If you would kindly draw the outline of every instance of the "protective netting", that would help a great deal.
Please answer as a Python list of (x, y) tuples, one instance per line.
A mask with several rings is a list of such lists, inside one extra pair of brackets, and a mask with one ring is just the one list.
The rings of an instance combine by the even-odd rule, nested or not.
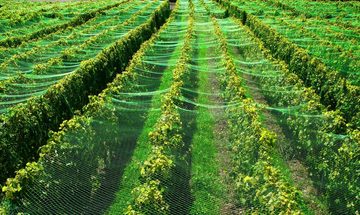
[(147, 21), (154, 10), (160, 5), (161, 1), (152, 1), (145, 3), (141, 1), (132, 1), (109, 10), (104, 15), (99, 15), (82, 25), (52, 34), (40, 40), (25, 44), (15, 49), (10, 49), (1, 53), (0, 70), (1, 68), (0, 85), (0, 112), (6, 112), (11, 107), (28, 99), (32, 96), (36, 96), (44, 94), (49, 87), (78, 69), (82, 61), (93, 58), (105, 48), (122, 38), (126, 33)]
[[(300, 162), (305, 165), (313, 176), (313, 181), (308, 183), (308, 187), (297, 184), (305, 178), (293, 178), (299, 189), (312, 189), (311, 186), (317, 187), (317, 191), (313, 190), (309, 193), (303, 192), (305, 201), (315, 213), (322, 211), (322, 213), (334, 212), (334, 207), (329, 210), (321, 203), (316, 198), (322, 199), (323, 192), (328, 181), (324, 180), (324, 174), (329, 174), (327, 169), (329, 160), (325, 158), (330, 151), (324, 148), (330, 146), (335, 148), (343, 144), (348, 135), (339, 134), (337, 129), (330, 129), (332, 121), (329, 116), (329, 112), (324, 112), (324, 108), (311, 103), (318, 100), (311, 90), (303, 87), (297, 77), (283, 70), (283, 65), (274, 63), (264, 58), (256, 44), (251, 44), (254, 40), (246, 34), (243, 30), (236, 28), (234, 22), (229, 20), (220, 23), (227, 35), (230, 42), (234, 37), (239, 45), (233, 44), (229, 44), (234, 48), (232, 53), (235, 59), (241, 56), (243, 61), (234, 60), (240, 73), (258, 105), (262, 108), (268, 109), (263, 111), (264, 122), (269, 129), (275, 131), (279, 137), (278, 145), (282, 155), (287, 161), (293, 175), (303, 167), (292, 166), (292, 162)], [(345, 208), (338, 208), (336, 213), (344, 213)], [(338, 196), (331, 196), (334, 200)], [(246, 46), (240, 45), (244, 43), (249, 45)], [(312, 95), (308, 95), (309, 90)]]
[(28, 33), (56, 24), (62, 24), (67, 22), (76, 16), (89, 10), (106, 5), (110, 4), (110, 1), (105, 1), (99, 2), (95, 5), (90, 1), (73, 1), (59, 2), (55, 4), (52, 4), (48, 2), (30, 1), (12, 1), (14, 2), (5, 1), (0, 3), (4, 7), (0, 7), (0, 40), (15, 36), (22, 36)]
[[(24, 204), (17, 210), (32, 214), (41, 213), (99, 214), (106, 211), (112, 202), (120, 183), (122, 173), (134, 152), (135, 142), (140, 142), (145, 146), (147, 135), (159, 114), (160, 102), (160, 96), (168, 90), (171, 77), (171, 69), (175, 65), (179, 52), (178, 48), (182, 42), (182, 36), (186, 29), (182, 16), (187, 9), (184, 5), (174, 20), (159, 36), (157, 40), (147, 49), (142, 61), (135, 65), (134, 70), (137, 75), (137, 80), (120, 92), (111, 92), (108, 101), (101, 112), (108, 113), (101, 117), (94, 117), (89, 121), (83, 133), (79, 133), (77, 130), (65, 135), (64, 140), (74, 146), (73, 150), (67, 147), (62, 152), (60, 144), (55, 150), (57, 155), (52, 155), (44, 161), (45, 167), (47, 173), (42, 176), (33, 184), (28, 186), (29, 192), (23, 200)], [(52, 184), (45, 185), (48, 189), (45, 193), (41, 191), (44, 186), (41, 181)], [(146, 128), (143, 132), (145, 117), (149, 114)], [(167, 75), (163, 84), (161, 79), (166, 71)], [(26, 204), (34, 200), (35, 204)], [(137, 175), (137, 168), (132, 174)], [(149, 153), (145, 148), (143, 153)], [(65, 196), (69, 197), (61, 200)]]
[[(3, 202), (12, 215), (20, 211), (27, 214), (123, 214), (132, 208), (145, 214), (243, 214), (253, 213), (264, 214), (292, 214), (296, 212), (304, 214), (344, 214), (354, 212), (359, 204), (358, 187), (359, 173), (355, 172), (359, 155), (357, 135), (344, 130), (344, 121), (334, 112), (329, 112), (323, 107), (314, 91), (304, 86), (297, 76), (289, 72), (283, 62), (275, 61), (248, 29), (238, 19), (226, 18), (225, 10), (210, 1), (193, 0), (178, 2), (168, 23), (149, 42), (145, 43), (124, 73), (118, 76), (104, 93), (91, 99), (90, 105), (85, 108), (84, 113), (63, 124), (61, 131), (54, 134), (47, 146), (43, 147), (40, 160), (41, 170), (32, 178), (21, 184), (21, 193), (12, 201), (8, 200)], [(164, 147), (163, 151), (152, 146), (158, 128), (176, 141), (181, 136), (181, 144), (175, 147)], [(169, 129), (166, 123), (175, 119), (165, 117), (166, 109), (179, 118), (180, 122)], [(143, 174), (155, 165), (164, 165), (151, 176), (159, 180), (149, 180)], [(168, 95), (179, 85), (181, 90), (171, 100), (167, 109)], [(263, 149), (268, 143), (271, 147), (268, 151)], [(277, 138), (270, 136), (271, 132), (276, 134)], [(261, 151), (269, 155), (265, 159)], [(250, 152), (249, 145), (256, 149)]]
[[(328, 19), (329, 22), (335, 23), (339, 20), (343, 22), (346, 21), (352, 21), (347, 24), (355, 24), (353, 25), (359, 24), (358, 17), (360, 16), (357, 12), (360, 8), (359, 2), (351, 1), (353, 2), (342, 2), (320, 1), (296, 1), (296, 2), (289, 0), (281, 0), (277, 2), (280, 2), (279, 6), (284, 5), (289, 9), (306, 14), (308, 16), (315, 17), (319, 16), (319, 17)], [(274, 1), (270, 3), (275, 3)]]
[[(327, 66), (340, 72), (349, 80), (349, 82), (355, 85), (359, 84), (360, 53), (359, 46), (359, 32), (358, 13), (359, 9), (352, 5), (347, 6), (346, 4), (330, 3), (327, 5), (323, 3), (305, 3), (306, 1), (299, 2), (289, 1), (263, 1), (259, 0), (255, 1), (241, 1), (239, 0), (232, 3), (241, 9), (260, 18), (264, 22), (268, 24), (278, 32), (296, 44), (305, 49), (310, 53), (323, 61)], [(319, 18), (321, 13), (330, 14), (335, 17), (331, 20), (324, 18)], [(308, 17), (309, 10), (301, 8), (305, 4), (312, 14), (317, 11), (316, 15)], [(309, 4), (316, 4), (310, 7)], [(328, 9), (329, 12), (323, 11)]]

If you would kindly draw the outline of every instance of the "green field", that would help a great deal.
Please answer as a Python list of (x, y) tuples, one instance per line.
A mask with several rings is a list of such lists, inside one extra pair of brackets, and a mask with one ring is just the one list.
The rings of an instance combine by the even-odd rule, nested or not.
[(0, 214), (187, 214), (360, 214), (360, 20), (360, 5), (359, 1), (221, 0), (154, 0), (50, 1), (0, 0), (0, 189)]

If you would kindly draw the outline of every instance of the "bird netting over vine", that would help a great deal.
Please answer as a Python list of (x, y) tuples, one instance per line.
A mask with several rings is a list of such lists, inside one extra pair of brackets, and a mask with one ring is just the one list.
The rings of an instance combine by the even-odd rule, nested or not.
[[(131, 30), (136, 28), (149, 19), (153, 12), (163, 1), (152, 1), (145, 3), (142, 1), (133, 1), (131, 2), (126, 2), (120, 6), (112, 8), (91, 19), (84, 24), (65, 29), (49, 35), (42, 39), (26, 43), (16, 48), (8, 48), (0, 52), (0, 70), (2, 71), (0, 77), (0, 112), (6, 112), (15, 105), (26, 101), (31, 97), (45, 94), (49, 87), (55, 84), (65, 77), (73, 73), (79, 68), (82, 61), (92, 59), (100, 53), (101, 51), (122, 38)], [(22, 34), (26, 35), (31, 33), (34, 29), (26, 27), (20, 29)], [(44, 23), (36, 28), (44, 28), (49, 25), (53, 25), (53, 23), (48, 24)], [(66, 12), (62, 11), (67, 18)], [(59, 21), (55, 23), (59, 26)]]
[[(167, 23), (148, 41), (144, 43), (125, 71), (121, 74), (98, 96), (92, 97), (83, 114), (63, 123), (59, 132), (53, 133), (47, 145), (42, 147), (39, 162), (29, 163), (25, 169), (18, 172), (18, 178), (8, 180), (7, 185), (3, 187), (6, 197), (2, 204), (3, 210), (11, 214), (19, 212), (26, 214), (246, 214), (303, 214), (354, 213), (359, 207), (359, 132), (346, 130), (345, 122), (336, 111), (327, 111), (311, 88), (306, 88), (301, 80), (288, 70), (285, 63), (274, 59), (252, 32), (237, 19), (230, 17), (224, 9), (210, 0), (194, 0), (190, 1), (178, 1)], [(101, 49), (103, 44), (85, 50), (79, 57), (93, 56), (93, 50)], [(73, 65), (62, 65), (60, 75)], [(59, 54), (59, 50), (52, 55), (43, 57), (51, 58)], [(21, 171), (26, 171), (29, 177), (22, 177)], [(57, 73), (50, 73), (54, 78)]]

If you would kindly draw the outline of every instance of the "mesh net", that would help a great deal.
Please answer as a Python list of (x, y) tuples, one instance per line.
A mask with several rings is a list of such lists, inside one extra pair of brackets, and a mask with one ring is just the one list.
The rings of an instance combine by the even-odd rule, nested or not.
[[(141, 208), (144, 214), (229, 214), (255, 213), (266, 214), (285, 212), (277, 208), (279, 202), (266, 202), (273, 195), (290, 193), (292, 188), (297, 190), (295, 199), (299, 202), (299, 212), (307, 214), (347, 213), (346, 197), (340, 192), (348, 189), (345, 181), (328, 192), (332, 171), (342, 165), (355, 165), (342, 163), (336, 151), (341, 147), (354, 146), (357, 153), (356, 144), (350, 134), (340, 129), (344, 122), (334, 120), (321, 104), (313, 91), (304, 87), (303, 83), (294, 75), (288, 72), (282, 62), (275, 61), (262, 49), (260, 43), (240, 21), (233, 18), (224, 18), (227, 12), (211, 1), (178, 1), (168, 23), (144, 47), (135, 57), (125, 73), (117, 77), (112, 88), (93, 100), (84, 115), (78, 116), (63, 125), (63, 130), (53, 136), (48, 143), (49, 151), (39, 160), (44, 170), (27, 183), (22, 184), (22, 193), (16, 200), (2, 202), (13, 213), (20, 212), (31, 214), (122, 214), (141, 197), (150, 196), (150, 206)], [(151, 135), (162, 118), (164, 100), (176, 81), (173, 73), (184, 55), (183, 47), (191, 43), (191, 51), (187, 52), (186, 71), (182, 77), (181, 93), (174, 98), (175, 110), (179, 115), (181, 124), (178, 132), (183, 140), (179, 148), (166, 148), (164, 160), (171, 159), (169, 172), (161, 171), (153, 176), (159, 180), (152, 184), (142, 177), (142, 169), (149, 159), (158, 154), (151, 145)], [(261, 118), (258, 127), (276, 133), (278, 137), (265, 163), (251, 161), (260, 157), (256, 149), (253, 157), (247, 161), (246, 140), (261, 150), (257, 142), (259, 138), (245, 116), (239, 117), (236, 111), (251, 107), (242, 99), (225, 99), (233, 93), (228, 91), (225, 81), (228, 77), (228, 64), (224, 64), (225, 55), (214, 23), (218, 24), (226, 42), (228, 53), (234, 63), (238, 77), (247, 97), (252, 99), (252, 106)], [(255, 179), (269, 183), (274, 177), (279, 180), (269, 185), (251, 185)], [(346, 175), (356, 185), (356, 172)], [(106, 21), (105, 28), (118, 18), (108, 20), (99, 20), (99, 24)], [(154, 194), (144, 192), (151, 188), (160, 192)], [(248, 176), (239, 182), (239, 172)], [(280, 204), (289, 196), (277, 197)], [(91, 105), (96, 106), (97, 102), (101, 104), (99, 109), (92, 109)], [(277, 187), (285, 181), (288, 187)], [(257, 166), (270, 168), (257, 171)], [(358, 200), (352, 199), (352, 204), (358, 204)], [(139, 10), (138, 6), (128, 5), (135, 9)], [(192, 25), (193, 32), (187, 36)], [(338, 176), (334, 174), (334, 180), (339, 180)], [(232, 124), (235, 119), (239, 126)], [(351, 192), (356, 196), (356, 188)], [(213, 20), (211, 15), (219, 18)], [(272, 168), (278, 169), (271, 173)]]
[[(341, 72), (352, 84), (359, 85), (359, 59), (360, 53), (358, 41), (359, 41), (358, 15), (353, 14), (359, 9), (352, 5), (333, 3), (315, 3), (317, 2), (306, 3), (306, 1), (298, 2), (288, 1), (284, 0), (277, 3), (274, 1), (234, 1), (234, 5), (256, 16), (296, 44), (305, 49), (318, 58), (331, 68)], [(334, 19), (319, 19), (320, 14), (330, 14)], [(308, 15), (310, 9), (310, 14), (317, 14), (315, 15)], [(306, 4), (306, 9), (302, 8)], [(340, 14), (347, 14), (343, 16)], [(304, 14), (308, 14), (306, 17)]]
[(70, 22), (74, 18), (84, 13), (113, 4), (117, 1), (105, 0), (107, 1), (66, 1), (54, 3), (42, 1), (15, 1), (11, 2), (7, 1), (3, 2), (4, 7), (0, 7), (0, 14), (1, 18), (0, 23), (0, 40), (10, 37), (23, 36), (27, 34), (35, 32), (47, 27), (64, 24)]
[(121, 38), (128, 32), (145, 22), (156, 8), (160, 5), (160, 1), (152, 1), (145, 4), (140, 1), (134, 1), (109, 10), (103, 15), (98, 16), (92, 19), (83, 25), (73, 28), (52, 34), (43, 39), (33, 42), (24, 44), (18, 48), (9, 50), (2, 52), (2, 55), (0, 67), (2, 71), (0, 78), (1, 93), (0, 96), (0, 112), (6, 112), (14, 105), (25, 101), (31, 97), (44, 94), (47, 88), (78, 69), (82, 61), (93, 58), (105, 48)]

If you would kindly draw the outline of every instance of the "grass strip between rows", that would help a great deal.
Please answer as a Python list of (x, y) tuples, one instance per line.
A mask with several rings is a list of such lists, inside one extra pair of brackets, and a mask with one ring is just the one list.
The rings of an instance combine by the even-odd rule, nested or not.
[(151, 152), (144, 163), (140, 166), (140, 177), (141, 183), (136, 187), (132, 191), (134, 199), (126, 209), (125, 214), (145, 214), (149, 213), (156, 214), (170, 214), (170, 203), (166, 201), (165, 196), (168, 191), (166, 185), (168, 180), (170, 180), (172, 170), (175, 166), (175, 158), (173, 153), (183, 146), (182, 125), (181, 117), (177, 107), (177, 101), (181, 96), (181, 88), (184, 84), (183, 80), (189, 71), (188, 64), (191, 58), (192, 48), (191, 43), (194, 31), (194, 5), (189, 0), (189, 8), (190, 12), (189, 23), (184, 42), (181, 51), (180, 57), (173, 71), (173, 81), (168, 92), (162, 97), (161, 112), (161, 116), (157, 121), (153, 129), (149, 134), (149, 140), (148, 142), (151, 146)]
[[(153, 129), (161, 115), (161, 111), (150, 111), (148, 115), (143, 129), (137, 141), (136, 146), (131, 160), (125, 169), (123, 176), (120, 183), (119, 190), (116, 194), (114, 202), (107, 212), (107, 214), (117, 214), (125, 211), (129, 203), (133, 198), (132, 192), (133, 188), (139, 185), (140, 173), (139, 169), (141, 165), (138, 163), (143, 163), (151, 153), (151, 146), (152, 145), (148, 144), (149, 138), (149, 134)], [(174, 66), (170, 66), (164, 70), (160, 85), (158, 90), (162, 90), (170, 88), (173, 79), (171, 70), (172, 71)], [(175, 18), (180, 11), (180, 1), (177, 1), (170, 18), (166, 25), (160, 30), (158, 35), (165, 33), (166, 29), (172, 22), (176, 22)], [(161, 107), (161, 95), (155, 95), (152, 100), (152, 107)], [(181, 49), (181, 47), (178, 43), (172, 55), (169, 60), (173, 61), (179, 58), (178, 54)], [(153, 42), (158, 38), (154, 36)]]
[[(191, 209), (191, 214), (220, 214), (222, 200), (221, 199), (226, 191), (224, 186), (221, 181), (219, 173), (220, 173), (220, 165), (217, 159), (218, 153), (219, 153), (214, 141), (215, 120), (209, 109), (206, 107), (199, 106), (197, 110), (196, 119), (196, 133), (195, 133), (191, 144), (192, 160), (191, 188), (194, 199)], [(213, 39), (214, 35), (209, 35), (214, 33), (210, 30), (208, 34), (203, 31), (198, 32), (198, 47), (197, 45), (199, 62), (199, 72), (198, 76), (199, 84), (199, 92), (205, 92), (210, 91), (211, 88), (209, 71), (208, 58), (211, 52), (205, 43), (207, 37)], [(207, 104), (210, 102), (208, 96), (204, 94), (199, 94), (197, 101), (200, 104)], [(210, 18), (203, 19), (207, 22), (211, 21)], [(209, 26), (201, 25), (203, 30)]]

